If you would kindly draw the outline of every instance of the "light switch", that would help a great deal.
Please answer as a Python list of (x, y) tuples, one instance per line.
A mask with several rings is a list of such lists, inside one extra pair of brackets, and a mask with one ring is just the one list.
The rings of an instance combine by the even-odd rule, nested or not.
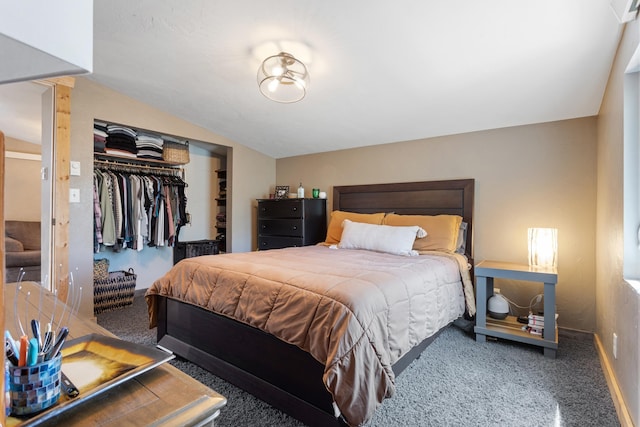
[(70, 161), (70, 175), (73, 176), (79, 176), (81, 175), (80, 170), (81, 172), (81, 165), (79, 161)]
[(69, 199), (70, 203), (79, 203), (80, 201), (80, 190), (76, 188), (70, 188), (69, 193)]

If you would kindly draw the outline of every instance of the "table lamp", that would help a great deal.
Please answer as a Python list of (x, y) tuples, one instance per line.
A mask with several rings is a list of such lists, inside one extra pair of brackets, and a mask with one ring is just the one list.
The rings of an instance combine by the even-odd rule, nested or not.
[(529, 264), (532, 267), (547, 268), (557, 268), (558, 249), (557, 236), (557, 228), (528, 228), (528, 246)]

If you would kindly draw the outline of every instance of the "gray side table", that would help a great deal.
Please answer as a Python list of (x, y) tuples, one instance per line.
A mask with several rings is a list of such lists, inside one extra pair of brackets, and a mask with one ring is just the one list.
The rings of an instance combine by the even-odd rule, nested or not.
[[(553, 268), (541, 268), (511, 263), (492, 261), (483, 261), (475, 266), (476, 288), (476, 302), (477, 308), (475, 332), (477, 342), (484, 342), (488, 336), (510, 340), (543, 347), (545, 356), (555, 359), (558, 346), (558, 336), (555, 318), (555, 307), (556, 303), (555, 288), (557, 281), (557, 270)], [(487, 317), (487, 299), (494, 294), (494, 278), (539, 282), (544, 283), (544, 331), (543, 336), (534, 335), (522, 330), (523, 324), (519, 323), (515, 316), (508, 316), (503, 320), (492, 319)]]

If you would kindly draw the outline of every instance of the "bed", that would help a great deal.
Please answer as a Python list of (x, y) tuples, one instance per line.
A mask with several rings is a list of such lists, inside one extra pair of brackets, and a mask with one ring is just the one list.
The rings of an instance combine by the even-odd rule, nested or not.
[[(326, 246), (281, 249), (241, 254), (216, 255), (185, 259), (151, 287), (146, 293), (151, 326), (157, 326), (158, 344), (195, 363), (309, 425), (359, 425), (367, 421), (383, 399), (394, 394), (394, 379), (433, 341), (440, 329), (460, 315), (474, 315), (473, 294), (468, 266), (472, 264), (472, 241), (474, 180), (456, 180), (333, 187), (333, 211), (359, 214), (393, 213), (398, 219), (413, 215), (457, 215), (466, 226), (463, 246), (466, 255), (441, 254), (401, 257), (361, 249), (347, 250)], [(447, 290), (420, 285), (434, 264), (457, 265), (454, 272), (433, 274), (445, 278)], [(426, 306), (437, 292), (438, 311), (425, 322), (415, 307)], [(403, 285), (400, 291), (383, 283), (383, 276)], [(356, 294), (355, 303), (338, 292), (344, 289)], [(334, 326), (325, 326), (316, 319), (330, 317)], [(315, 298), (309, 308), (302, 302), (311, 299), (300, 295), (309, 295)], [(350, 275), (354, 265), (362, 265), (363, 271)], [(391, 333), (385, 329), (397, 323), (401, 327)], [(212, 294), (223, 295), (224, 303), (212, 299)], [(394, 314), (390, 307), (407, 313), (404, 317)], [(446, 308), (443, 301), (452, 300), (452, 308)], [(326, 335), (328, 344), (316, 337)], [(248, 287), (252, 282), (260, 282), (260, 286)], [(379, 339), (376, 330), (385, 328)], [(195, 284), (208, 282), (205, 288)], [(230, 307), (225, 301), (235, 301)], [(308, 331), (320, 331), (315, 336)]]

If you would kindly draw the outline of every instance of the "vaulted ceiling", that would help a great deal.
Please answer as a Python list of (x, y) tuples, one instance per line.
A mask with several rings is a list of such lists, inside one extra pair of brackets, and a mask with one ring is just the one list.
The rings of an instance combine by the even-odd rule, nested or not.
[[(216, 1), (140, 0), (108, 0), (94, 3), (94, 72), (87, 78), (276, 158), (362, 146), (597, 115), (622, 28), (606, 0), (485, 0), (481, 1), (419, 0), (386, 1), (286, 0), (267, 2), (256, 0)], [(255, 74), (262, 59), (283, 49), (306, 62), (312, 80), (306, 98), (294, 104), (277, 104), (259, 93)], [(0, 107), (3, 89), (0, 85)]]

